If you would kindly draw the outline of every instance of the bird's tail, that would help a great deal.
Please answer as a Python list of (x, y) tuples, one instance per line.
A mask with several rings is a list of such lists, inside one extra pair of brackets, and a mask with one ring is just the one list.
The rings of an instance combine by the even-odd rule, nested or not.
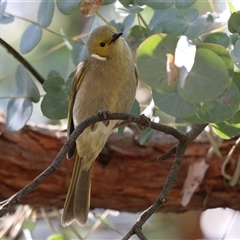
[(91, 179), (93, 164), (91, 165), (90, 169), (86, 171), (82, 170), (82, 166), (81, 165), (82, 159), (77, 156), (76, 156), (73, 173), (65, 202), (64, 207), (62, 218), (62, 225), (65, 226), (69, 225), (75, 218), (79, 224), (84, 225), (88, 219), (88, 215), (90, 203), (91, 180)]

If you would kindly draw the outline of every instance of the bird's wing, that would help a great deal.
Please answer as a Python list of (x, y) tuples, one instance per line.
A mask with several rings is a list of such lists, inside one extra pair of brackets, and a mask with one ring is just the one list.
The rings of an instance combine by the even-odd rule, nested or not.
[[(68, 112), (68, 118), (67, 137), (69, 137), (74, 130), (75, 129), (73, 121), (73, 108), (76, 95), (80, 87), (84, 77), (88, 63), (87, 65), (87, 61), (84, 61), (79, 64), (77, 68), (76, 74), (73, 80), (72, 85), (70, 97), (69, 101)], [(70, 159), (72, 158), (75, 152), (76, 146), (76, 142), (70, 149), (67, 154), (67, 158)]]

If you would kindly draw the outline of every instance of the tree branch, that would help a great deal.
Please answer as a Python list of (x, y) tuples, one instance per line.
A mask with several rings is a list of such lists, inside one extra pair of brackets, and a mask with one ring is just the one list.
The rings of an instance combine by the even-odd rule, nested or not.
[[(187, 146), (198, 136), (205, 127), (207, 125), (195, 125), (189, 133), (185, 134), (173, 128), (152, 122), (150, 122), (150, 127), (154, 129), (171, 135), (178, 139), (179, 143), (176, 147), (176, 154), (175, 159), (168, 175), (166, 182), (162, 191), (155, 201), (152, 206), (145, 210), (139, 219), (129, 232), (123, 239), (127, 239), (134, 234), (137, 234), (141, 239), (145, 239), (144, 235), (141, 231), (142, 226), (151, 215), (160, 207), (165, 203), (168, 197), (170, 192), (174, 185), (177, 179), (180, 170), (181, 164), (182, 159)], [(71, 147), (74, 143), (79, 135), (84, 131), (84, 129), (97, 122), (104, 120), (103, 116), (99, 116), (98, 114), (84, 120), (74, 131), (66, 142), (62, 147), (52, 164), (44, 171), (30, 183), (18, 192), (8, 199), (1, 203), (0, 212), (0, 216), (2, 216), (13, 206), (17, 203), (25, 196), (33, 190), (49, 176), (53, 173), (58, 170), (60, 165), (65, 157), (66, 153)], [(146, 126), (146, 122), (141, 116), (137, 117), (124, 113), (109, 113), (109, 120), (120, 120), (134, 122), (139, 125)], [(169, 152), (173, 153), (172, 148)]]
[(28, 61), (23, 58), (17, 51), (1, 38), (0, 39), (0, 44), (11, 54), (22, 64), (23, 64), (26, 69), (28, 69), (29, 72), (42, 84), (44, 83), (45, 79), (30, 65)]

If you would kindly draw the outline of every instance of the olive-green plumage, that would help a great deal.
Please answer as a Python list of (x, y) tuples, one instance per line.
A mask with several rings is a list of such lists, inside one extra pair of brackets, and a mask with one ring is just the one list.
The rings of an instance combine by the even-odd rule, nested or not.
[[(84, 61), (79, 64), (75, 78), (73, 81), (69, 105), (68, 128), (68, 136), (84, 119), (97, 113), (101, 110), (107, 110), (111, 112), (127, 112), (130, 110), (134, 100), (137, 84), (137, 75), (131, 52), (124, 39), (121, 37), (122, 33), (118, 33), (115, 28), (109, 25), (105, 25), (97, 28), (92, 32), (87, 42), (87, 48), (88, 52)], [(101, 151), (108, 137), (112, 132), (115, 126), (119, 121), (115, 120), (110, 122), (107, 127), (101, 122), (97, 123), (93, 126), (87, 128), (77, 139), (76, 144), (68, 153), (68, 158), (72, 157), (76, 148), (77, 152), (71, 181), (64, 206), (62, 221), (63, 226), (68, 225), (75, 219), (81, 224), (85, 224), (88, 216), (90, 202), (91, 176), (94, 161)]]

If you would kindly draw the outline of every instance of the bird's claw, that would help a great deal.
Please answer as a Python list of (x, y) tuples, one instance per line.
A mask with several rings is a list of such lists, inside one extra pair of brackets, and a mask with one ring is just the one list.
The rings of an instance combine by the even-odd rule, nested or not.
[(107, 127), (108, 126), (110, 121), (109, 118), (110, 111), (106, 110), (99, 110), (97, 114), (98, 114), (99, 117), (103, 117), (104, 121), (103, 119), (103, 124)]
[(144, 125), (140, 125), (139, 123), (138, 127), (141, 129), (139, 130), (145, 130), (146, 128), (150, 128), (151, 126), (151, 119), (147, 117), (143, 114), (141, 114), (140, 117), (141, 118), (145, 121), (145, 124)]

